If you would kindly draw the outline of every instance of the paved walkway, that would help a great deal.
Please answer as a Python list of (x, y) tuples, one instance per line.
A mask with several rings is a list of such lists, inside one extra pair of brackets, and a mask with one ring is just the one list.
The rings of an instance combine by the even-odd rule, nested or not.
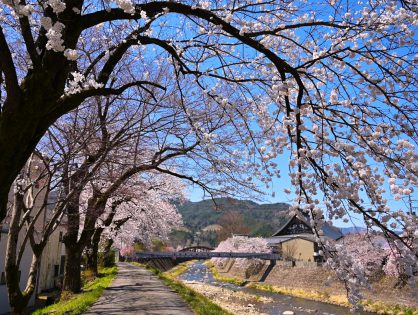
[(103, 314), (133, 314), (184, 315), (192, 315), (194, 314), (190, 308), (178, 295), (165, 285), (154, 275), (150, 272), (142, 268), (125, 263), (118, 263), (118, 274), (110, 286), (104, 291), (102, 296), (84, 315)]

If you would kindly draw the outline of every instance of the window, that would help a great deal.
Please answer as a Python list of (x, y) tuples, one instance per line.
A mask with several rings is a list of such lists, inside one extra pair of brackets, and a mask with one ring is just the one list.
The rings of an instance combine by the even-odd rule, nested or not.
[(59, 274), (59, 267), (61, 266), (58, 265), (54, 265), (54, 277), (57, 277)]
[(1, 275), (0, 281), (0, 285), (5, 285), (6, 284), (5, 273), (6, 272), (2, 272)]
[(60, 270), (59, 274), (62, 275), (64, 274), (65, 258), (67, 257), (64, 255), (61, 256)]

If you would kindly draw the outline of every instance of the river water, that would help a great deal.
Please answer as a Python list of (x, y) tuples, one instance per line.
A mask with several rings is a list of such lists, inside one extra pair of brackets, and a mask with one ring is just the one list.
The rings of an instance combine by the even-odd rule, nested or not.
[[(202, 261), (199, 261), (189, 266), (188, 270), (180, 276), (180, 280), (195, 283), (203, 283), (207, 285), (224, 288), (226, 293), (229, 290), (252, 294), (258, 297), (265, 297), (264, 301), (252, 302), (251, 307), (256, 313), (258, 312), (264, 314), (275, 315), (282, 314), (286, 311), (290, 311), (296, 314), (313, 314), (334, 315), (352, 314), (348, 308), (338, 306), (330, 304), (275, 293), (249, 288), (238, 286), (233, 284), (216, 281), (208, 267), (204, 265)], [(374, 313), (360, 312), (357, 314), (372, 314)]]

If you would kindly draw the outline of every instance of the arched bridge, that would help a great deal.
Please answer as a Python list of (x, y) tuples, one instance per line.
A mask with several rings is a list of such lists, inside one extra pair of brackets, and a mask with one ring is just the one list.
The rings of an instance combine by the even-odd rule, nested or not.
[(186, 260), (193, 259), (208, 259), (217, 257), (222, 258), (241, 258), (254, 259), (256, 258), (266, 260), (279, 260), (281, 255), (270, 253), (247, 253), (225, 252), (201, 251), (194, 251), (186, 250), (188, 251), (166, 252), (136, 252), (136, 259), (157, 259), (166, 258)]
[(179, 252), (209, 252), (214, 250), (215, 249), (210, 247), (204, 246), (193, 246), (191, 247), (186, 247), (180, 250)]

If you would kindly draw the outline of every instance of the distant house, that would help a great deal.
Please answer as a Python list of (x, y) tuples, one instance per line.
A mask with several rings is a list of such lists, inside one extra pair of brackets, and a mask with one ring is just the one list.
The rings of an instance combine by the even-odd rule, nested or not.
[[(299, 215), (294, 215), (287, 220), (271, 237), (266, 239), (273, 251), (282, 255), (283, 259), (295, 261), (316, 262), (321, 262), (323, 259), (319, 252), (319, 248), (318, 244), (315, 240), (315, 236), (310, 225), (306, 219)], [(337, 240), (343, 236), (339, 229), (328, 224), (325, 224), (321, 233), (320, 237), (324, 239), (333, 240)]]

